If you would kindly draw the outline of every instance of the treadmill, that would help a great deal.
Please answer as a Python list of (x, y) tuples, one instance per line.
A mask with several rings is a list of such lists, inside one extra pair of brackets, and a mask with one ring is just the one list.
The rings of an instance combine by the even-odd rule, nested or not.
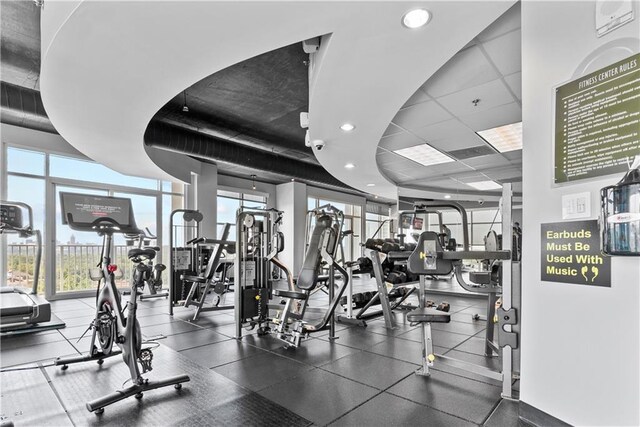
[[(40, 266), (42, 254), (42, 240), (40, 230), (33, 230), (33, 215), (31, 207), (24, 203), (1, 201), (0, 206), (0, 234), (16, 234), (25, 239), (36, 236), (36, 249), (33, 287), (29, 289), (7, 286), (0, 287), (0, 331), (4, 332), (31, 325), (48, 322), (51, 320), (51, 308), (49, 302), (37, 295)], [(6, 277), (1, 279), (4, 286), (6, 283)]]

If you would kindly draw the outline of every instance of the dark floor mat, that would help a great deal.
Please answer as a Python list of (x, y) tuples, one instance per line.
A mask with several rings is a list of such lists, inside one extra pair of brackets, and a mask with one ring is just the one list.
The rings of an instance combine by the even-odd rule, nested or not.
[(234, 418), (227, 414), (228, 419), (251, 425), (259, 424), (261, 420), (272, 416), (280, 418), (284, 416), (297, 420), (291, 425), (307, 425), (307, 421), (296, 417), (278, 405), (257, 403), (247, 396), (254, 394), (220, 375), (200, 366), (176, 352), (164, 346), (154, 349), (153, 370), (144, 376), (152, 381), (180, 374), (188, 374), (191, 380), (178, 392), (171, 386), (146, 392), (140, 401), (132, 397), (106, 407), (104, 414), (98, 416), (87, 411), (85, 406), (86, 402), (121, 388), (128, 376), (128, 370), (119, 355), (108, 360), (100, 367), (94, 361), (72, 365), (65, 372), (59, 367), (50, 367), (46, 369), (54, 387), (74, 424), (79, 425), (163, 425), (224, 424), (223, 420), (211, 421), (216, 416), (227, 411), (226, 406), (230, 405), (239, 408), (248, 407), (246, 417), (251, 416), (252, 411), (256, 413), (254, 421), (247, 421), (239, 415)]
[(51, 313), (51, 320), (48, 322), (42, 322), (37, 324), (27, 325), (22, 325), (5, 329), (0, 332), (0, 337), (19, 335), (23, 334), (27, 334), (49, 330), (56, 329), (64, 328), (66, 323), (55, 315)]

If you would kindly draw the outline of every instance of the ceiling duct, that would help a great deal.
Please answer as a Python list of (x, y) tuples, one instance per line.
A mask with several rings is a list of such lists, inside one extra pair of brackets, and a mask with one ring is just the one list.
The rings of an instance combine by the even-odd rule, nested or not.
[(57, 134), (56, 130), (49, 119), (44, 108), (39, 91), (1, 81), (0, 83), (1, 97), (1, 109), (0, 114), (2, 123), (13, 125), (45, 132)]
[(258, 170), (281, 174), (291, 178), (307, 182), (318, 183), (335, 187), (352, 189), (328, 173), (323, 167), (285, 157), (280, 155), (252, 148), (235, 143), (196, 132), (178, 128), (156, 121), (152, 121), (147, 128), (144, 139), (147, 146), (170, 151), (217, 162), (242, 166)]

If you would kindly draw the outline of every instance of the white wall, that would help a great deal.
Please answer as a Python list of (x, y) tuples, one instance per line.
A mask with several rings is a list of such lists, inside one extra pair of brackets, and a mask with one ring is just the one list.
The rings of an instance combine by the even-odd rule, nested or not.
[(285, 238), (285, 246), (284, 250), (280, 256), (281, 261), (288, 266), (294, 276), (300, 271), (304, 257), (304, 245), (306, 230), (307, 192), (307, 185), (297, 182), (292, 182), (276, 185), (277, 197), (277, 209), (284, 212), (281, 230), (284, 234)]
[[(559, 186), (552, 185), (553, 169), (552, 159), (554, 87), (577, 77), (574, 73), (580, 63), (595, 50), (608, 43), (629, 46), (622, 38), (635, 37), (634, 51), (640, 50), (640, 18), (600, 39), (596, 37), (594, 27), (595, 2), (555, 2), (525, 1), (522, 5), (522, 64), (524, 144), (523, 157), (523, 244), (522, 341), (521, 400), (553, 416), (573, 425), (639, 425), (640, 388), (639, 384), (640, 338), (640, 257), (613, 257), (612, 262), (612, 286), (607, 288), (544, 282), (540, 281), (541, 223), (561, 221), (561, 195), (585, 191), (591, 192), (593, 219), (599, 208), (599, 188), (618, 182), (622, 175)], [(614, 62), (632, 54), (628, 51), (611, 49), (606, 61)], [(640, 13), (639, 3), (635, 2), (636, 14)], [(607, 64), (593, 65), (596, 69)]]

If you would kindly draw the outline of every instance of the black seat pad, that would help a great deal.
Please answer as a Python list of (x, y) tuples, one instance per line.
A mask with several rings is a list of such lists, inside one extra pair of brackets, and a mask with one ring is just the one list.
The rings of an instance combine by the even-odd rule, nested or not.
[(308, 296), (308, 294), (307, 293), (285, 290), (275, 289), (273, 292), (274, 295), (286, 298), (289, 298), (301, 300), (306, 300)]
[(143, 248), (147, 249), (151, 249), (157, 252), (159, 252), (161, 248), (158, 246), (146, 246)]
[(407, 314), (407, 320), (412, 323), (420, 323), (424, 322), (431, 323), (450, 323), (450, 313), (437, 310), (433, 308), (419, 308), (412, 311)]
[(487, 271), (483, 271), (481, 272), (470, 272), (469, 275), (469, 280), (474, 283), (479, 284), (487, 284), (487, 285), (491, 283), (491, 272)]
[(128, 252), (128, 257), (129, 259), (138, 258), (142, 257), (150, 260), (154, 258), (156, 254), (156, 251), (152, 249), (146, 249), (133, 248), (135, 249), (130, 249)]

